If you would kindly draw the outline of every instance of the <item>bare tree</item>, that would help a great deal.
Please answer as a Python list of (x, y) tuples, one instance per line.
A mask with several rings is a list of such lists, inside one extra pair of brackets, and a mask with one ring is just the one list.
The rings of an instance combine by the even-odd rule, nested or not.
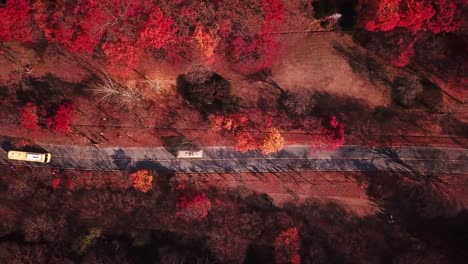
[(107, 73), (103, 73), (98, 75), (100, 81), (93, 90), (93, 93), (99, 97), (100, 97), (99, 102), (103, 101), (116, 104), (119, 107), (131, 106), (137, 103), (142, 101), (143, 97), (140, 91), (136, 87), (125, 84), (120, 83), (112, 79)]

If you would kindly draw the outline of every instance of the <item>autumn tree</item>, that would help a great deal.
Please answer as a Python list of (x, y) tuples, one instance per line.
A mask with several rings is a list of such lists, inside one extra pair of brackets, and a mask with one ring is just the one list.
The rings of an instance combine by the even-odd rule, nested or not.
[(186, 221), (190, 222), (194, 221), (198, 221), (206, 217), (212, 206), (210, 199), (204, 194), (200, 193), (192, 197), (184, 196), (180, 197), (176, 205), (176, 216)]
[(261, 145), (261, 150), (263, 154), (275, 153), (283, 149), (284, 145), (284, 139), (277, 128), (270, 128), (267, 133), (262, 146)]
[(130, 176), (132, 180), (133, 184), (133, 186), (135, 189), (145, 193), (152, 189), (153, 176), (152, 176), (148, 170), (140, 170), (131, 174)]
[(71, 132), (70, 124), (75, 117), (75, 108), (73, 104), (71, 103), (62, 103), (58, 108), (53, 114), (53, 115), (46, 120), (46, 126), (51, 129), (55, 132), (65, 134)]
[(463, 23), (464, 19), (459, 10), (462, 10), (460, 2), (453, 0), (375, 0), (365, 0), (362, 5), (360, 21), (365, 29), (372, 32), (380, 32), (391, 31), (397, 29), (404, 29), (404, 34), (408, 34), (407, 38), (412, 39), (406, 44), (401, 35), (398, 44), (400, 52), (391, 62), (395, 65), (401, 67), (408, 65), (415, 52), (414, 49), (415, 44), (421, 37), (423, 32), (429, 32), (435, 34), (456, 31)]
[(30, 20), (29, 11), (30, 13), (30, 6), (27, 0), (5, 0), (7, 1), (2, 1), (4, 5), (0, 5), (0, 15), (1, 19), (0, 26), (0, 42), (7, 42), (11, 41), (26, 42), (33, 40), (33, 34), (29, 26)]
[(236, 141), (235, 150), (241, 152), (246, 152), (254, 150), (257, 150), (259, 147), (257, 141), (249, 132), (245, 131), (242, 131), (236, 134)]
[(220, 38), (208, 30), (200, 26), (197, 26), (194, 33), (193, 32), (193, 37), (197, 43), (199, 48), (202, 52), (205, 57), (211, 62), (213, 59), (214, 54), (220, 40)]
[(177, 29), (172, 27), (172, 19), (164, 15), (159, 7), (150, 0), (135, 1), (107, 0), (97, 2), (93, 0), (84, 0), (72, 1), (60, 0), (56, 1), (36, 0), (33, 5), (35, 22), (44, 34), (46, 40), (51, 43), (59, 43), (69, 50), (76, 53), (89, 54), (97, 50), (99, 45), (107, 61), (107, 69), (119, 75), (127, 75), (131, 72), (129, 68), (134, 67), (146, 49), (159, 49), (164, 47), (170, 40), (174, 40)]
[(64, 0), (59, 0), (55, 2), (44, 0), (36, 0), (33, 5), (34, 13), (34, 18), (38, 26), (43, 32), (45, 37), (48, 42), (61, 44), (71, 51), (89, 53), (93, 51), (104, 34), (106, 27), (110, 24), (111, 20), (107, 13), (101, 9), (99, 4), (92, 0), (81, 0), (74, 3), (68, 3)]
[(22, 125), (27, 129), (32, 130), (36, 130), (40, 127), (38, 127), (38, 123), (37, 106), (32, 103), (28, 103), (21, 109), (20, 114), (20, 120)]
[(280, 264), (286, 263), (299, 264), (301, 263), (301, 259), (299, 253), (301, 245), (300, 237), (299, 237), (297, 227), (292, 227), (282, 232), (275, 238), (274, 249), (275, 247), (275, 263)]
[(452, 0), (438, 0), (434, 1), (430, 0), (366, 0), (363, 5), (361, 21), (367, 31), (389, 31), (398, 27), (407, 29), (412, 32), (425, 31), (430, 31), (434, 33), (447, 32), (455, 31), (462, 23), (462, 19), (457, 12), (457, 8), (456, 1)]
[(248, 36), (238, 36), (231, 41), (231, 58), (236, 70), (244, 74), (250, 74), (264, 70), (271, 67), (276, 56), (278, 46), (277, 41), (271, 33), (275, 30), (278, 30), (284, 19), (284, 6), (281, 0), (261, 0), (262, 8), (264, 15), (264, 20), (260, 30), (257, 34), (253, 34)]
[(249, 120), (246, 115), (245, 115), (241, 113), (232, 113), (234, 114), (218, 115), (210, 115), (209, 118), (211, 125), (211, 126), (213, 130), (218, 132), (223, 131), (228, 132), (235, 133), (245, 128), (248, 124)]
[(258, 149), (259, 145), (254, 137), (246, 130), (249, 123), (249, 119), (245, 114), (239, 113), (232, 113), (234, 114), (218, 115), (210, 115), (209, 118), (212, 130), (219, 132), (223, 132), (228, 133), (234, 135), (235, 139), (235, 150), (241, 152), (246, 152)]
[(344, 144), (344, 124), (337, 120), (336, 116), (325, 116), (322, 121), (322, 128), (321, 135), (317, 137), (317, 138), (313, 140), (313, 147), (317, 148), (322, 149), (334, 150), (340, 146)]

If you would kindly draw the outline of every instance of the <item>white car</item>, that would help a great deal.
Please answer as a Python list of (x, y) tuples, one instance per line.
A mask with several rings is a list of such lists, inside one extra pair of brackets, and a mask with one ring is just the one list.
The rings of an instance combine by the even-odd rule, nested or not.
[(177, 151), (177, 153), (176, 157), (179, 158), (202, 158), (203, 156), (203, 150), (196, 151), (184, 150), (179, 150), (181, 151)]
[(15, 160), (29, 161), (34, 162), (49, 163), (51, 159), (51, 154), (49, 153), (36, 153), (20, 151), (8, 151), (8, 159)]

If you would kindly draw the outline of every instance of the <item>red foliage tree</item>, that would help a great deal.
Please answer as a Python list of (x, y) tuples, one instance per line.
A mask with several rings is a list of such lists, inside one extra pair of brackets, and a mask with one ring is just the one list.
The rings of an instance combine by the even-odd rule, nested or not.
[[(430, 29), (433, 33), (448, 32), (452, 32), (456, 30), (465, 22), (463, 17), (459, 18), (457, 12), (457, 6), (453, 0), (434, 0), (434, 6), (435, 14), (427, 24), (429, 31)], [(462, 1), (463, 5), (465, 5), (465, 9), (468, 2), (466, 1)]]
[(366, 30), (371, 31), (390, 31), (399, 28), (405, 29), (411, 34), (410, 38), (414, 39), (410, 45), (405, 45), (402, 41), (401, 53), (394, 58), (392, 62), (395, 65), (401, 67), (408, 65), (414, 54), (414, 45), (419, 40), (420, 36), (419, 32), (431, 32), (435, 34), (443, 32), (451, 32), (457, 30), (463, 23), (464, 19), (457, 10), (457, 5), (455, 0), (377, 0), (365, 0), (361, 12), (361, 22)]
[(262, 30), (262, 32), (268, 33), (284, 21), (284, 6), (281, 0), (262, 0), (262, 8), (265, 14), (264, 13), (265, 19), (264, 24)]
[(70, 124), (73, 119), (74, 119), (75, 115), (75, 109), (73, 104), (69, 103), (65, 103), (61, 105), (60, 105), (58, 109), (54, 114), (54, 115), (46, 120), (46, 126), (54, 131), (54, 132), (61, 133), (65, 134), (70, 132), (71, 131)]
[(253, 150), (259, 149), (259, 145), (255, 138), (248, 132), (244, 131), (240, 132), (236, 135), (236, 141), (235, 150), (241, 152), (247, 152)]
[(401, 47), (401, 49), (400, 54), (391, 61), (392, 64), (399, 67), (403, 67), (409, 64), (411, 60), (415, 53), (414, 47), (418, 39), (419, 38), (414, 38), (408, 45), (404, 46)]
[(231, 56), (236, 70), (244, 74), (248, 74), (260, 71), (271, 67), (274, 61), (275, 55), (276, 57), (277, 44), (272, 35), (265, 33), (246, 38), (240, 37), (235, 38), (232, 43), (232, 51)]
[(35, 104), (31, 103), (27, 103), (21, 110), (20, 115), (20, 119), (21, 123), (26, 129), (33, 130), (37, 130), (38, 128), (38, 124), (37, 107)]
[(433, 33), (448, 32), (456, 30), (462, 23), (462, 18), (459, 18), (456, 12), (457, 6), (454, 0), (376, 0), (365, 0), (361, 20), (366, 30), (373, 31), (389, 31), (399, 27), (408, 29), (412, 32), (425, 31), (432, 31)]
[(164, 47), (167, 42), (174, 38), (174, 36), (178, 29), (172, 27), (173, 22), (171, 18), (165, 17), (162, 12), (158, 7), (153, 7), (149, 14), (149, 18), (139, 31), (139, 35), (138, 44), (144, 48), (148, 47), (159, 48)]
[(136, 65), (141, 54), (145, 48), (161, 48), (166, 45), (169, 40), (173, 39), (177, 30), (172, 27), (172, 19), (163, 16), (162, 11), (150, 0), (132, 0), (128, 1), (118, 0), (106, 0), (102, 1), (90, 0), (83, 0), (73, 1), (59, 0), (55, 3), (44, 0), (37, 0), (33, 5), (35, 12), (34, 18), (38, 26), (43, 31), (47, 41), (59, 43), (72, 52), (90, 53), (97, 48), (98, 44), (102, 42), (102, 49), (110, 65), (111, 71), (122, 65), (132, 67)]
[(53, 179), (51, 185), (52, 183), (52, 188), (55, 190), (57, 190), (59, 186), (61, 181), (60, 178), (57, 177)]
[(210, 199), (204, 195), (206, 194), (201, 193), (192, 198), (184, 196), (179, 199), (176, 206), (176, 216), (184, 220), (189, 222), (194, 221), (198, 221), (206, 217), (212, 206)]
[(242, 129), (247, 125), (249, 121), (248, 119), (244, 114), (240, 113), (232, 113), (234, 114), (222, 115), (210, 115), (209, 119), (211, 124), (212, 129), (215, 131), (224, 131), (233, 133), (237, 132)]
[(263, 70), (271, 67), (275, 58), (277, 49), (277, 43), (275, 38), (270, 34), (279, 27), (284, 20), (284, 7), (281, 0), (262, 0), (262, 7), (264, 14), (264, 21), (259, 33), (251, 36), (234, 38), (231, 44), (232, 48), (231, 57), (235, 66), (236, 70), (244, 74), (249, 74)]
[(59, 0), (55, 3), (42, 0), (36, 0), (33, 5), (35, 11), (34, 18), (37, 24), (44, 34), (47, 41), (59, 43), (63, 45), (68, 49), (74, 52), (83, 52), (88, 53), (94, 50), (105, 32), (105, 28), (111, 20), (107, 13), (100, 9), (100, 4), (93, 0), (81, 0), (74, 3), (68, 2), (64, 0)]
[(33, 35), (31, 30), (28, 25), (29, 21), (29, 15), (30, 7), (28, 1), (24, 0), (7, 0), (3, 7), (0, 7), (0, 15), (1, 19), (0, 26), (0, 41), (14, 41), (25, 42), (33, 40)]
[(280, 264), (286, 263), (299, 264), (301, 263), (301, 259), (299, 253), (300, 248), (301, 244), (299, 235), (296, 227), (292, 227), (280, 233), (275, 239), (275, 263)]
[(344, 124), (340, 123), (336, 118), (336, 116), (330, 116), (328, 117), (324, 117), (322, 124), (323, 128), (322, 129), (322, 135), (314, 140), (314, 147), (333, 150), (344, 144)]

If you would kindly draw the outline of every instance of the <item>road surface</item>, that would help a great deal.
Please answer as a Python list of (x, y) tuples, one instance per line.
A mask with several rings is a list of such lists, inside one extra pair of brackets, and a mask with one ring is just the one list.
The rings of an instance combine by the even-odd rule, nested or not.
[(176, 159), (174, 155), (162, 147), (107, 147), (103, 148), (80, 146), (50, 145), (41, 145), (44, 149), (52, 154), (52, 160), (50, 164), (41, 164), (7, 160), (5, 150), (0, 148), (0, 153), (3, 157), (0, 162), (4, 164), (26, 164), (34, 166), (48, 166), (66, 169), (106, 170), (132, 170), (145, 168), (160, 171), (173, 171), (205, 173), (240, 172), (270, 172), (298, 170), (321, 171), (405, 171), (419, 173), (458, 173), (467, 174), (468, 150), (463, 148), (422, 147), (381, 147), (372, 149), (364, 146), (355, 146), (351, 145), (343, 146), (335, 151), (315, 151), (306, 145), (293, 145), (285, 147), (281, 152), (269, 155), (264, 155), (259, 152), (238, 153), (231, 147), (203, 147), (204, 157), (200, 159)]

